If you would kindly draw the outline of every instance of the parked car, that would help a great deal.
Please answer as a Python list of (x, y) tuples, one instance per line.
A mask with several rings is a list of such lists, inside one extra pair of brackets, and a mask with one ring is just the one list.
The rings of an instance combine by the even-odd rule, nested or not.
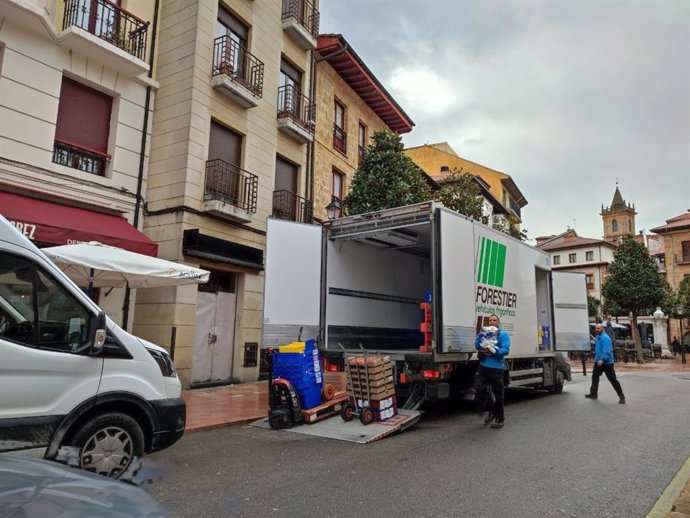
[(47, 517), (56, 518), (66, 517), (73, 518), (162, 518), (168, 515), (151, 496), (141, 489), (133, 485), (75, 469), (58, 463), (40, 459), (7, 455), (0, 455), (0, 518), (12, 517), (41, 518)]

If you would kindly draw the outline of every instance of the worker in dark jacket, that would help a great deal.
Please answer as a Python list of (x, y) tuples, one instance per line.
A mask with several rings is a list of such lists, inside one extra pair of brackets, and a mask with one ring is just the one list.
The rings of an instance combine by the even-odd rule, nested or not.
[(597, 399), (598, 395), (598, 388), (600, 376), (604, 373), (618, 395), (620, 404), (625, 404), (625, 398), (620, 384), (617, 379), (614, 367), (614, 356), (611, 340), (600, 323), (595, 326), (596, 339), (595, 342), (595, 352), (594, 363), (590, 391), (584, 396), (589, 399)]
[[(484, 420), (485, 425), (491, 424), (492, 428), (498, 429), (504, 427), (504, 385), (503, 376), (505, 356), (509, 354), (510, 348), (510, 337), (507, 332), (499, 328), (500, 322), (498, 316), (491, 315), (488, 322), (490, 327), (496, 327), (496, 335), (487, 341), (487, 333), (478, 333), (475, 343), (480, 363), (475, 380), (475, 403), (477, 411), (481, 413), (488, 407), (489, 413)], [(489, 397), (489, 387), (495, 398)]]

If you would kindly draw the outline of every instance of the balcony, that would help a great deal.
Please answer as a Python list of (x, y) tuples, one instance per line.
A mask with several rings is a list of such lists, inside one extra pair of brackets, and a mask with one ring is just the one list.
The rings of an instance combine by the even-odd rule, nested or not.
[(278, 190), (273, 192), (273, 216), (280, 219), (304, 223), (313, 223), (313, 203), (305, 199), (292, 192), (285, 190)]
[(307, 50), (316, 49), (319, 31), (319, 21), (320, 15), (313, 3), (306, 0), (283, 0), (282, 5), (282, 24), (283, 30), (291, 36), (302, 49)]
[(63, 141), (55, 140), (54, 143), (52, 162), (61, 165), (72, 168), (99, 176), (105, 176), (107, 164), (111, 157), (107, 154)]
[(511, 197), (509, 199), (509, 207), (518, 218), (521, 218), (521, 209), (518, 203)]
[(257, 106), (263, 91), (264, 64), (254, 56), (242, 45), (225, 35), (215, 39), (212, 70), (212, 87), (216, 89), (243, 107), (248, 108)]
[(278, 128), (285, 132), (297, 140), (302, 143), (312, 142), (314, 138), (315, 116), (315, 105), (309, 98), (305, 96), (293, 85), (286, 85), (279, 88), (278, 93)]
[(333, 145), (334, 149), (335, 149), (343, 154), (347, 155), (347, 133), (341, 128), (335, 124), (333, 126)]
[(206, 161), (206, 178), (204, 196), (204, 206), (203, 210), (230, 219), (246, 222), (251, 221), (257, 207), (258, 177), (234, 165), (219, 159)]
[(65, 0), (62, 33), (59, 37), (61, 44), (70, 50), (107, 65), (130, 76), (134, 76), (148, 72), (149, 66), (146, 61), (147, 42), (149, 23), (142, 20), (108, 0)]

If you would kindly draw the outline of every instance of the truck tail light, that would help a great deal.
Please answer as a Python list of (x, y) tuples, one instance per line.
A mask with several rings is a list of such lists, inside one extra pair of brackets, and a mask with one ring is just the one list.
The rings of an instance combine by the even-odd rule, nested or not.
[(420, 373), (424, 379), (439, 379), (440, 377), (440, 372), (436, 370), (424, 370)]

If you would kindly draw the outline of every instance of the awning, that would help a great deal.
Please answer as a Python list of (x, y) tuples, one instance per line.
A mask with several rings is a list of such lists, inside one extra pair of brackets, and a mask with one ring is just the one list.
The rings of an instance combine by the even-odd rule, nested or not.
[(19, 230), (32, 241), (49, 244), (60, 245), (94, 241), (151, 256), (157, 256), (157, 244), (130, 224), (123, 218), (27, 197), (0, 191), (0, 213), (4, 216)]

